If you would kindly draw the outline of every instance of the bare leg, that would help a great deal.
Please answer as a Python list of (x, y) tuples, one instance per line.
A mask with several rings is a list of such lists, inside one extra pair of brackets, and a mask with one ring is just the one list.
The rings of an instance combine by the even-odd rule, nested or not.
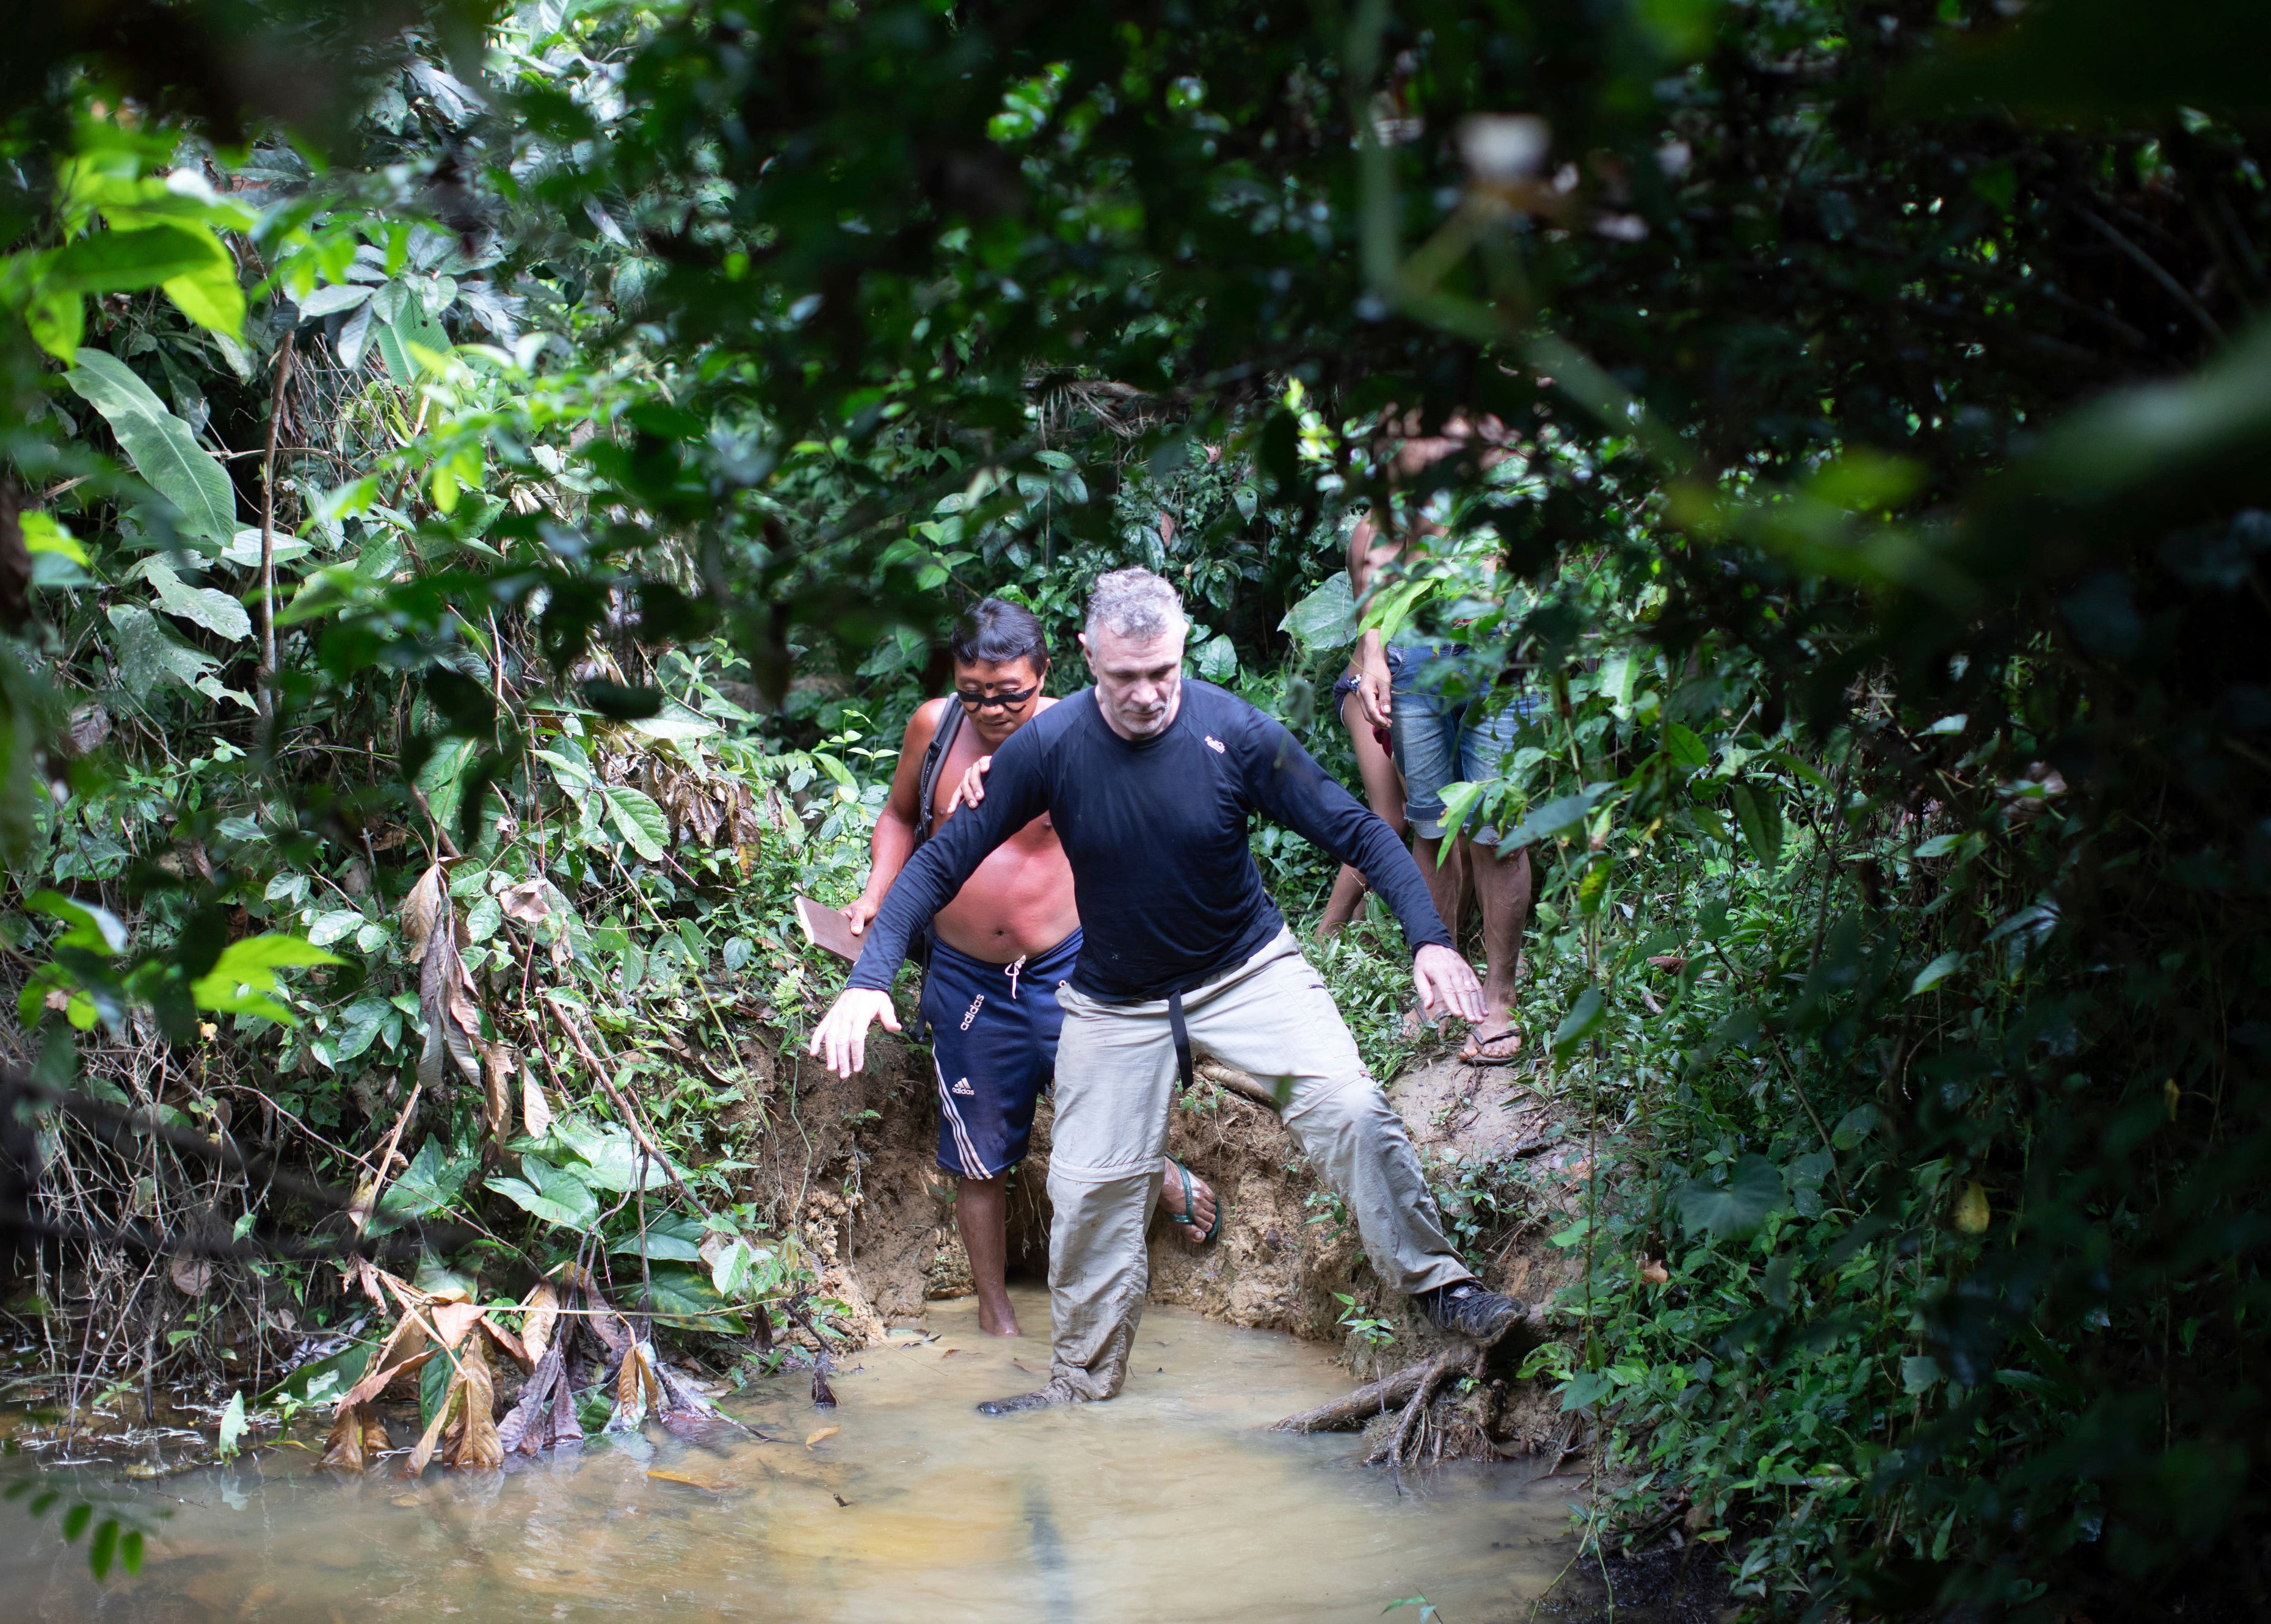
[(1495, 846), (1461, 842), (1469, 851), (1470, 868), (1482, 905), (1486, 967), (1484, 987), (1485, 1018), (1471, 1037), (1467, 1058), (1497, 1062), (1511, 1059), (1520, 1047), (1518, 1035), (1513, 1036), (1512, 1009), (1517, 995), (1521, 941), (1532, 898), (1532, 870), (1527, 848), (1518, 848), (1501, 858)]
[[(1203, 1244), (1201, 1240), (1214, 1225), (1217, 1204), (1212, 1187), (1193, 1172), (1188, 1174), (1191, 1224), (1171, 1224), (1171, 1227), (1194, 1246)], [(1162, 1158), (1163, 1187), (1158, 1203), (1160, 1212), (1179, 1216), (1185, 1209), (1183, 1175), (1173, 1163)]]
[[(1364, 784), (1367, 803), (1401, 838), (1406, 831), (1404, 785), (1389, 750), (1381, 745), (1363, 715), (1360, 703), (1353, 693), (1343, 698), (1341, 715), (1351, 734), (1352, 748)], [(1329, 937), (1351, 920), (1367, 889), (1362, 874), (1351, 865), (1342, 866), (1328, 905), (1314, 931), (1319, 940)]]
[(979, 1321), (982, 1330), (992, 1335), (1012, 1337), (1023, 1335), (1006, 1292), (1006, 1244), (1007, 1173), (983, 1180), (961, 1177), (955, 1202), (957, 1226), (970, 1263), (979, 1307)]

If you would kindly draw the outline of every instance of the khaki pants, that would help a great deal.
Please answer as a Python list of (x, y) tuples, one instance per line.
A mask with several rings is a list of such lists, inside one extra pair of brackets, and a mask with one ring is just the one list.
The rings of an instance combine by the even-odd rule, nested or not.
[[(1105, 1004), (1067, 987), (1059, 994), (1064, 1018), (1058, 1051), (1047, 1188), (1054, 1210), (1050, 1264), (1054, 1374), (1088, 1400), (1109, 1399), (1121, 1389), (1148, 1286), (1145, 1230), (1162, 1187), (1161, 1166), (1178, 1068), (1166, 1002)], [(1283, 1116), (1296, 1143), (1352, 1211), (1368, 1260), (1389, 1285), (1410, 1294), (1471, 1277), (1447, 1241), (1407, 1130), (1363, 1065), (1329, 994), (1288, 930), (1230, 973), (1182, 995), (1193, 1051), (1262, 1078), (1291, 1081)]]

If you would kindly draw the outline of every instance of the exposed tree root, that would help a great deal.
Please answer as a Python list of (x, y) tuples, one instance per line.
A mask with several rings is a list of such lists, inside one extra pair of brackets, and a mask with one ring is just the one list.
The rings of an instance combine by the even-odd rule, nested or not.
[[(1543, 1319), (1534, 1315), (1513, 1325), (1495, 1342), (1487, 1345), (1457, 1345), (1357, 1389), (1344, 1397), (1281, 1419), (1271, 1430), (1292, 1433), (1373, 1430), (1378, 1434), (1364, 1459), (1366, 1464), (1388, 1464), (1399, 1489), (1405, 1469), (1453, 1459), (1498, 1460), (1506, 1456), (1493, 1436), (1506, 1402), (1508, 1375), (1514, 1362), (1545, 1338)], [(1500, 1379), (1488, 1379), (1493, 1366), (1500, 1372)]]

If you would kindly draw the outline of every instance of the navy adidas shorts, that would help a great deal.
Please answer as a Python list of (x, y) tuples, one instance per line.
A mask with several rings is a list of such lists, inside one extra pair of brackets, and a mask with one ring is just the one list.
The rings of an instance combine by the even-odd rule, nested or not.
[(937, 1163), (948, 1171), (972, 1178), (992, 1178), (1026, 1156), (1038, 1097), (1052, 1082), (1061, 1017), (1056, 995), (1071, 977), (1082, 939), (1078, 929), (1046, 954), (1005, 965), (980, 961), (937, 941), (924, 980), (921, 1012), (930, 1029), (942, 1114)]

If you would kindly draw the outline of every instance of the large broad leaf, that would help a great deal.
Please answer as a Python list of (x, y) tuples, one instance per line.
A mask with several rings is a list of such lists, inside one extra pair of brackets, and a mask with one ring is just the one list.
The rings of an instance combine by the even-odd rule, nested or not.
[(190, 621), (232, 642), (249, 639), (252, 630), (249, 616), (242, 604), (231, 595), (216, 588), (188, 586), (162, 560), (151, 560), (144, 571), (158, 595), (159, 603), (167, 612)]
[(742, 1323), (738, 1314), (719, 1312), (726, 1307), (709, 1279), (695, 1269), (671, 1265), (651, 1268), (650, 1276), (653, 1307), (658, 1315), (672, 1315), (675, 1329), (686, 1329), (688, 1321), (698, 1319), (702, 1330), (740, 1331)]
[(615, 826), (641, 858), (651, 862), (661, 861), (668, 837), (668, 824), (659, 807), (643, 792), (627, 786), (607, 785), (602, 790)]
[[(630, 1133), (617, 1126), (599, 1128), (580, 1119), (570, 1119), (554, 1124), (554, 1136), (584, 1163), (577, 1170), (587, 1185), (616, 1193), (629, 1193), (637, 1185), (642, 1151)], [(649, 1190), (669, 1183), (670, 1174), (659, 1161), (646, 1156), (644, 1184)]]
[(1783, 825), (1778, 801), (1771, 792), (1751, 784), (1737, 783), (1730, 786), (1730, 798), (1745, 840), (1759, 860), (1770, 866), (1779, 859), (1783, 839)]
[(99, 231), (76, 240), (57, 252), (49, 265), (49, 280), (65, 283), (75, 292), (137, 291), (210, 267), (217, 256), (225, 264), (229, 257), (209, 228), (188, 221), (163, 220), (131, 229)]
[(478, 1166), (477, 1157), (456, 1157), (447, 1152), (439, 1139), (429, 1136), (412, 1162), (386, 1191), (380, 1203), (381, 1211), (391, 1215), (408, 1218), (421, 1217), (449, 1207), (458, 1199), (465, 1183)]
[(344, 961), (298, 937), (267, 933), (228, 944), (210, 972), (191, 986), (196, 1006), (208, 1010), (257, 1015), (287, 1024), (297, 1024), (296, 1015), (268, 995), (278, 988), (276, 971), (282, 968), (338, 965)]
[(1293, 605), (1281, 621), (1279, 629), (1287, 632), (1307, 653), (1332, 653), (1354, 641), (1359, 629), (1359, 618), (1347, 573), (1338, 571)]
[(1502, 837), (1500, 848), (1508, 852), (1546, 836), (1582, 832), (1585, 819), (1611, 786), (1596, 785), (1573, 795), (1560, 797), (1530, 809), (1517, 825)]
[(199, 447), (190, 431), (125, 364), (104, 352), (84, 347), (77, 352), (77, 364), (64, 376), (74, 391), (105, 418), (138, 473), (178, 511), (182, 531), (227, 543), (235, 530), (234, 488), (220, 465)]
[(115, 652), (121, 682), (137, 700), (145, 702), (158, 686), (173, 681), (193, 686), (219, 664), (213, 658), (186, 644), (161, 623), (149, 609), (138, 606), (118, 605), (107, 611), (115, 634)]
[(599, 1208), (590, 1188), (575, 1173), (526, 1155), (520, 1162), (525, 1178), (498, 1177), (488, 1181), (488, 1188), (508, 1197), (531, 1214), (545, 1221), (581, 1233), (587, 1231), (598, 1221)]
[(1757, 1153), (1746, 1153), (1729, 1169), (1724, 1184), (1713, 1183), (1708, 1175), (1692, 1180), (1672, 1192), (1672, 1201), (1690, 1232), (1703, 1231), (1718, 1239), (1735, 1239), (1754, 1233), (1785, 1199), (1783, 1176), (1774, 1164)]
[(677, 1213), (651, 1214), (641, 1248), (641, 1236), (636, 1232), (614, 1242), (608, 1249), (614, 1255), (639, 1255), (642, 1251), (651, 1260), (699, 1263), (704, 1261), (699, 1248), (706, 1225), (700, 1217)]

